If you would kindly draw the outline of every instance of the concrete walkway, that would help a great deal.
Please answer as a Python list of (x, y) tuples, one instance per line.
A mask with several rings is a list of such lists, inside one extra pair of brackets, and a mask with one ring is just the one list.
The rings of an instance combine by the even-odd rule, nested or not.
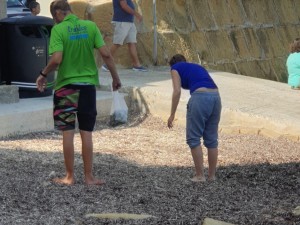
[[(287, 84), (249, 77), (223, 72), (210, 72), (213, 78), (219, 87), (222, 99), (223, 108), (220, 126), (220, 131), (228, 133), (244, 133), (259, 134), (274, 137), (282, 136), (299, 141), (300, 137), (300, 104), (298, 104), (300, 97), (300, 91), (291, 90)], [(130, 101), (128, 102), (130, 106), (138, 107), (143, 112), (158, 116), (166, 121), (169, 115), (171, 103), (172, 87), (172, 83), (168, 67), (153, 67), (147, 72), (137, 72), (127, 69), (118, 69), (123, 86), (121, 90), (127, 93)], [(0, 138), (9, 135), (26, 133), (34, 131), (44, 131), (53, 129), (52, 110), (52, 96), (40, 98), (20, 99), (20, 103), (6, 104), (0, 104)], [(97, 107), (99, 117), (108, 116), (110, 112), (111, 102), (111, 94), (109, 91), (111, 80), (109, 73), (100, 71), (101, 90), (97, 94)], [(183, 90), (176, 117), (176, 123), (184, 125), (185, 121), (186, 104), (189, 98), (189, 92)]]

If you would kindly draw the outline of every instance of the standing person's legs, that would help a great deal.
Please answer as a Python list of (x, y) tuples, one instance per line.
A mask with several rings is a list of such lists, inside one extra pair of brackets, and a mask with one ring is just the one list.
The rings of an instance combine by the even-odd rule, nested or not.
[[(136, 38), (137, 34), (137, 30), (135, 25), (134, 23), (126, 22), (113, 22), (114, 30), (113, 40), (113, 44), (110, 49), (110, 51), (113, 57), (115, 57), (115, 55), (120, 46), (122, 46), (124, 43), (127, 44), (129, 53), (132, 61), (133, 69), (139, 71), (147, 71), (147, 69), (141, 66), (138, 56), (136, 46), (137, 41)], [(105, 71), (107, 71), (107, 68), (105, 68)]]
[(195, 173), (197, 175), (190, 180), (194, 181), (204, 181), (206, 180), (204, 174), (203, 158), (203, 154), (201, 146), (200, 145), (196, 147), (191, 149), (191, 151), (195, 167)]
[(205, 181), (203, 161), (203, 154), (201, 146), (200, 138), (203, 136), (203, 132), (205, 123), (205, 111), (206, 107), (203, 108), (201, 95), (197, 93), (193, 93), (189, 101), (187, 106), (186, 127), (186, 141), (190, 148), (194, 163), (195, 169), (195, 176), (190, 180), (195, 181)]
[(53, 179), (54, 182), (62, 184), (70, 185), (74, 184), (75, 181), (74, 176), (74, 145), (73, 141), (74, 137), (74, 130), (70, 130), (68, 131), (63, 131), (63, 150), (65, 167), (66, 173), (65, 177), (61, 178), (57, 178)]
[(133, 67), (141, 67), (141, 65), (138, 58), (136, 46), (136, 43), (128, 43), (127, 46), (128, 44), (128, 48), (132, 61)]
[(209, 164), (208, 173), (208, 178), (211, 182), (212, 181), (216, 179), (215, 177), (217, 164), (218, 156), (218, 148), (208, 148), (208, 166)]
[(211, 93), (211, 103), (210, 103), (212, 107), (211, 109), (211, 113), (205, 124), (205, 129), (203, 133), (204, 144), (206, 147), (208, 151), (208, 166), (209, 164), (208, 173), (208, 179), (212, 181), (216, 179), (215, 177), (218, 158), (218, 127), (220, 119), (222, 106), (221, 105), (221, 100), (219, 95), (216, 91), (216, 93)]
[[(128, 24), (129, 23), (117, 22), (112, 22), (114, 31), (113, 38), (113, 43), (111, 47), (110, 48), (110, 54), (115, 58), (116, 53), (118, 49), (122, 46), (127, 35), (129, 28), (126, 24)], [(104, 63), (101, 68), (102, 68), (103, 71), (109, 72), (109, 71), (106, 65)]]
[(85, 183), (89, 185), (93, 184), (100, 185), (105, 183), (103, 180), (97, 179), (93, 176), (93, 149), (92, 132), (80, 130), (80, 132), (82, 143), (82, 156), (84, 165), (84, 169)]
[(82, 143), (82, 155), (84, 166), (85, 183), (89, 185), (92, 184), (100, 185), (106, 183), (102, 180), (96, 179), (93, 175), (93, 148), (92, 133), (96, 120), (97, 111), (96, 110), (96, 91), (95, 86), (90, 85), (81, 87), (81, 89), (78, 104), (78, 111), (77, 115), (79, 126)]
[[(126, 38), (128, 34), (130, 27), (130, 23), (124, 22), (112, 22), (114, 31), (113, 36), (113, 43), (111, 47), (110, 48), (110, 52), (114, 59), (118, 49), (123, 45)], [(104, 65), (106, 64), (102, 65), (102, 70), (106, 71), (107, 72), (109, 71), (106, 65)]]
[(114, 57), (116, 53), (120, 46), (121, 47), (124, 43), (125, 39), (126, 39), (128, 34), (130, 30), (130, 24), (132, 23), (124, 22), (114, 22), (113, 23), (112, 22), (114, 31), (113, 36), (113, 44), (110, 49), (111, 55)]
[(137, 31), (136, 27), (134, 23), (132, 23), (128, 32), (128, 34), (125, 40), (125, 43), (127, 43), (129, 52), (132, 60), (132, 63), (133, 67), (141, 67), (140, 60), (139, 62), (137, 51), (136, 45), (137, 41), (136, 36), (137, 38)]
[[(113, 44), (110, 48), (110, 52), (113, 57), (114, 58), (117, 51), (121, 45), (119, 44)], [(109, 72), (109, 70), (107, 66), (108, 65), (103, 64), (101, 68), (102, 68), (103, 71), (108, 72)]]
[(65, 166), (66, 174), (64, 178), (57, 178), (53, 179), (54, 182), (62, 184), (70, 185), (75, 182), (74, 175), (74, 142), (73, 144), (75, 130), (76, 110), (77, 106), (77, 102), (79, 94), (79, 91), (69, 86), (65, 86), (60, 89), (55, 91), (53, 98), (54, 106), (53, 114), (54, 120), (54, 125), (57, 130), (61, 130), (63, 137), (63, 150)]
[(114, 57), (117, 50), (118, 50), (121, 45), (117, 44), (113, 44), (110, 49), (111, 55)]

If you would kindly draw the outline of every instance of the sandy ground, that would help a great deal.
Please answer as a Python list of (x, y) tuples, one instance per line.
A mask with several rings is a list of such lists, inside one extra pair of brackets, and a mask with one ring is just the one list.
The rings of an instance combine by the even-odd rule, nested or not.
[[(193, 176), (192, 158), (185, 142), (185, 129), (177, 126), (171, 130), (166, 127), (166, 123), (157, 118), (150, 116), (143, 118), (138, 116), (130, 120), (130, 124), (113, 128), (108, 126), (106, 120), (99, 121), (94, 135), (94, 169), (97, 176), (106, 180), (106, 184), (100, 187), (83, 185), (83, 168), (80, 151), (80, 141), (78, 133), (75, 139), (76, 153), (75, 157), (76, 185), (68, 187), (51, 183), (52, 177), (64, 175), (64, 168), (60, 134), (55, 132), (44, 132), (9, 138), (0, 140), (0, 177), (1, 181), (0, 192), (0, 225), (19, 224), (25, 225), (42, 224), (182, 224), (199, 224), (207, 217), (236, 224), (279, 224), (300, 224), (300, 218), (293, 215), (291, 211), (300, 205), (300, 147), (298, 143), (283, 139), (273, 140), (261, 136), (239, 135), (220, 135), (220, 150), (218, 174), (218, 180), (214, 182), (192, 183), (188, 178)], [(102, 219), (85, 216), (91, 213), (131, 213), (153, 215), (151, 218), (139, 220), (113, 219)]]

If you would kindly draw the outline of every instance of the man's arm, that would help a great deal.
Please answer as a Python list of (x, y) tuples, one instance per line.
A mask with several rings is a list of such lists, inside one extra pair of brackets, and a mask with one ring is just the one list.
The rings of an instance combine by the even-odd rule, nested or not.
[(42, 69), (40, 74), (38, 76), (36, 81), (37, 87), (37, 89), (41, 92), (43, 92), (46, 86), (47, 80), (47, 74), (51, 72), (56, 70), (56, 69), (60, 64), (62, 62), (62, 58), (63, 54), (62, 52), (55, 52), (51, 57), (47, 65), (44, 69)]
[(106, 46), (103, 46), (98, 49), (99, 53), (101, 56), (104, 62), (108, 68), (112, 77), (113, 83), (112, 81), (112, 86), (114, 91), (120, 88), (121, 86), (121, 82), (115, 66), (114, 60), (109, 50)]
[(123, 10), (128, 13), (135, 16), (137, 18), (138, 22), (142, 21), (142, 17), (138, 12), (133, 9), (128, 5), (126, 0), (118, 0), (120, 1), (120, 5)]
[(63, 52), (55, 52), (51, 57), (46, 67), (42, 70), (43, 74), (47, 74), (51, 72), (56, 70), (56, 69), (60, 64), (62, 61)]

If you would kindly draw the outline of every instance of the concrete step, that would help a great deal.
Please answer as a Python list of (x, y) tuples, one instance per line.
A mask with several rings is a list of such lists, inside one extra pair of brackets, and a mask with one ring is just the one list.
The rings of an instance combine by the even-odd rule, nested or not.
[[(0, 137), (23, 134), (31, 132), (46, 131), (54, 129), (53, 122), (53, 96), (46, 97), (34, 98), (20, 99), (18, 103), (4, 104), (0, 104), (0, 122), (1, 126), (0, 133)], [(98, 118), (102, 117), (109, 116), (112, 102), (112, 96), (111, 92), (107, 91), (97, 91), (97, 106)]]
[[(300, 114), (300, 108), (298, 102), (300, 98), (300, 91), (291, 90), (288, 84), (218, 71), (209, 71), (219, 88), (223, 106), (220, 124), (220, 132), (235, 134), (258, 134), (274, 138), (283, 137), (291, 139), (296, 141), (300, 141), (300, 121), (298, 118)], [(172, 93), (172, 84), (169, 67), (152, 67), (146, 72), (137, 72), (130, 69), (118, 68), (119, 75), (122, 83), (122, 88), (120, 92), (126, 93), (127, 101), (129, 109), (136, 112), (152, 114), (154, 116), (159, 117), (166, 123), (170, 112)], [(33, 131), (44, 131), (53, 129), (52, 108), (52, 97), (44, 97), (46, 98), (24, 99), (20, 99), (20, 102), (11, 104), (0, 104), (0, 137), (15, 134), (27, 133)], [(101, 86), (100, 90), (97, 94), (97, 102), (98, 116), (108, 116), (110, 112), (112, 96), (110, 91), (111, 79), (110, 73), (99, 70), (99, 77)], [(190, 96), (188, 91), (182, 90), (180, 101), (176, 113), (176, 123), (185, 126), (186, 106)]]
[(0, 104), (6, 104), (15, 103), (19, 102), (19, 88), (17, 86), (11, 85), (0, 85)]

